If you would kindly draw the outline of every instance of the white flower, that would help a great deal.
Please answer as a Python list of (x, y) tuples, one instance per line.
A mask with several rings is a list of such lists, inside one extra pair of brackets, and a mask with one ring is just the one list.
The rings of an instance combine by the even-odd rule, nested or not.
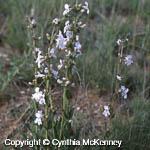
[(109, 108), (110, 107), (105, 105), (104, 108), (104, 112), (102, 114), (106, 117), (110, 116)]
[(82, 7), (87, 11), (87, 14), (89, 14), (88, 2), (85, 2), (85, 6)]
[(122, 77), (118, 75), (117, 74), (117, 78), (120, 82), (122, 79)]
[(42, 125), (42, 120), (41, 120), (43, 116), (42, 111), (38, 111), (35, 115), (36, 117), (35, 122), (34, 120), (35, 124)]
[(73, 36), (73, 32), (71, 31), (67, 31), (66, 33), (67, 39), (67, 43)]
[(59, 71), (63, 66), (63, 63), (61, 59), (60, 60), (60, 63), (57, 67)]
[(133, 55), (129, 55), (125, 57), (125, 63), (128, 67), (129, 66), (133, 63), (132, 56)]
[(52, 23), (54, 24), (58, 24), (59, 23), (59, 19), (57, 18), (55, 18)]
[(45, 101), (45, 94), (41, 91), (40, 90), (38, 86), (36, 89), (35, 87), (35, 92), (36, 93), (32, 94), (32, 99), (33, 99), (38, 102), (38, 103), (44, 105), (42, 104), (46, 104)]
[(110, 112), (105, 110), (103, 113), (104, 116), (107, 117), (110, 115)]
[(64, 9), (63, 16), (67, 15), (70, 11), (71, 9), (71, 7), (70, 9), (68, 4), (66, 4), (64, 5), (65, 11)]
[(61, 31), (58, 32), (60, 33), (56, 36), (58, 37), (56, 40), (57, 44), (56, 42), (56, 47), (60, 49), (64, 49), (66, 45), (66, 38), (63, 37), (65, 36), (63, 36)]
[(71, 55), (71, 51), (70, 50), (65, 52), (67, 52), (66, 57), (67, 55), (67, 57)]
[(82, 23), (81, 21), (79, 22), (78, 23), (79, 27), (81, 27)]
[(118, 39), (117, 42), (118, 45), (120, 45), (122, 41), (123, 40)]
[(80, 109), (80, 107), (75, 108), (77, 109), (78, 112)]
[(55, 79), (59, 78), (58, 77), (58, 71), (54, 70), (52, 70), (52, 74), (53, 74)]
[(66, 26), (69, 26), (70, 22), (68, 19), (65, 23)]
[(31, 24), (33, 25), (37, 24), (36, 23), (35, 19), (32, 19)]
[(57, 83), (62, 84), (63, 82), (63, 81), (59, 79), (58, 78)]
[(34, 54), (40, 51), (40, 48), (35, 48), (33, 52), (33, 54)]
[(70, 21), (66, 21), (65, 23), (64, 32), (65, 34), (69, 29), (70, 31), (71, 26), (70, 25)]
[(40, 118), (36, 118), (34, 122), (35, 124), (42, 125), (42, 122)]
[(41, 72), (37, 72), (37, 75), (35, 75), (35, 78), (40, 78), (45, 76), (46, 75), (39, 73)]
[(120, 90), (118, 91), (121, 92), (121, 96), (125, 99), (127, 99), (127, 94), (129, 90), (129, 89), (124, 86), (121, 86)]
[(38, 118), (42, 118), (43, 117), (42, 110), (40, 111), (39, 111), (34, 115)]
[[(53, 74), (55, 79), (59, 78), (58, 77), (58, 71), (54, 70), (53, 68), (53, 64), (50, 64), (50, 70), (52, 74)], [(46, 67), (44, 71), (47, 75), (48, 73), (48, 68)]]
[(70, 31), (71, 25), (70, 26), (70, 21), (67, 21), (65, 22), (64, 33), (66, 33), (67, 40), (66, 38), (67, 42), (73, 37), (73, 33), (74, 32)]
[(79, 50), (83, 47), (82, 46), (79, 41), (79, 35), (76, 35), (76, 38), (75, 49)]
[(35, 52), (39, 52), (40, 50), (40, 48), (35, 48)]
[(47, 66), (44, 70), (44, 73), (48, 74), (48, 69)]
[(82, 23), (81, 20), (80, 22), (78, 22), (79, 27)]
[(84, 28), (86, 27), (86, 24), (84, 24), (79, 27)]
[(45, 96), (45, 95), (39, 99), (39, 104), (42, 105), (46, 104), (45, 101), (45, 97), (44, 99)]
[(54, 70), (53, 68), (53, 64), (51, 64), (50, 67), (50, 69), (52, 73), (53, 74), (55, 79), (59, 78), (58, 77), (58, 71)]
[(53, 48), (51, 48), (50, 53), (53, 58), (56, 58), (55, 51), (55, 49)]
[(82, 22), (78, 22), (79, 27), (82, 28), (86, 27), (86, 24), (82, 24)]
[(62, 79), (63, 81), (67, 80), (64, 76)]
[(76, 35), (76, 41), (79, 41), (79, 35)]
[(79, 50), (77, 50), (76, 58), (79, 58), (77, 57), (82, 56), (82, 52)]
[(104, 110), (109, 110), (109, 106), (105, 105), (104, 108)]
[(39, 92), (40, 88), (38, 87), (36, 87), (35, 90), (35, 92)]
[(44, 60), (44, 56), (41, 55), (41, 53), (42, 53), (39, 49), (37, 58), (35, 62), (37, 63), (39, 69), (40, 67), (41, 69), (41, 64)]
[(70, 84), (70, 81), (68, 79), (65, 83), (65, 87), (66, 86)]
[(75, 49), (80, 50), (82, 46), (78, 40), (75, 44)]

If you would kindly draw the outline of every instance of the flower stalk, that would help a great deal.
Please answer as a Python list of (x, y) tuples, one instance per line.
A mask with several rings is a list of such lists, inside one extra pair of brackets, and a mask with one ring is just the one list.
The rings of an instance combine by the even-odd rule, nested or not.
[[(84, 28), (86, 24), (82, 24), (82, 15), (86, 15), (89, 14), (88, 3), (78, 5), (78, 0), (76, 0), (75, 4), (72, 8), (69, 4), (65, 4), (64, 7), (63, 18), (61, 19), (55, 18), (52, 22), (52, 26), (53, 28), (51, 34), (47, 33), (46, 34), (47, 39), (48, 43), (47, 47), (47, 52), (41, 50), (36, 44), (35, 31), (36, 23), (34, 19), (33, 14), (30, 22), (30, 26), (32, 30), (33, 46), (34, 50), (33, 52), (35, 61), (34, 65), (35, 69), (34, 73), (35, 77), (33, 81), (34, 89), (35, 94), (32, 94), (32, 99), (34, 103), (35, 119), (34, 123), (36, 127), (36, 135), (38, 138), (38, 126), (40, 126), (40, 130), (44, 133), (44, 137), (47, 139), (51, 138), (64, 139), (68, 138), (72, 136), (72, 129), (71, 122), (73, 115), (73, 109), (70, 105), (71, 95), (71, 89), (73, 82), (74, 69), (76, 68), (76, 59), (82, 55), (81, 49), (82, 47), (79, 41), (79, 36), (80, 30)], [(57, 109), (54, 108), (54, 97), (52, 91), (54, 90), (52, 85), (53, 83), (55, 87), (60, 86), (62, 89), (63, 93), (61, 96), (62, 100), (62, 104), (61, 108), (62, 112), (60, 116), (57, 115)]]
[(124, 40), (120, 40), (120, 38), (117, 42), (118, 46), (119, 44), (118, 60), (117, 70), (116, 75), (115, 94), (119, 99), (119, 94), (121, 97), (121, 99), (127, 99), (127, 94), (129, 90), (128, 88), (127, 88), (123, 85), (122, 84), (120, 88), (119, 89), (120, 83), (121, 82), (123, 78), (120, 71), (120, 67), (124, 60), (124, 64), (128, 66), (130, 66), (133, 62), (132, 57), (133, 56), (129, 55), (123, 58), (124, 52), (124, 43), (128, 41), (128, 39)]

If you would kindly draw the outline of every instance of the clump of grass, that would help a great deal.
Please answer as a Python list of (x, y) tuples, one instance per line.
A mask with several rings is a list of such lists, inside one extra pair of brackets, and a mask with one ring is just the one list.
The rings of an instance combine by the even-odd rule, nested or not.
[(150, 131), (149, 127), (150, 121), (149, 122), (150, 114), (150, 104), (147, 100), (146, 102), (142, 99), (137, 98), (133, 99), (131, 103), (129, 103), (128, 115), (124, 116), (123, 116), (120, 114), (118, 114), (113, 120), (112, 127), (111, 131), (106, 133), (107, 138), (117, 140), (115, 139), (123, 140), (122, 149), (135, 150), (135, 149), (139, 150), (144, 149), (148, 149), (150, 148), (149, 144), (150, 136), (149, 137)]

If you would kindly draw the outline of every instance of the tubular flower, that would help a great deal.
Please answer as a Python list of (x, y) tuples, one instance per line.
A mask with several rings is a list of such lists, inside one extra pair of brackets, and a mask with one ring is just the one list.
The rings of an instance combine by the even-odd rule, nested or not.
[(120, 45), (122, 41), (123, 40), (118, 39), (117, 42), (118, 45)]
[(133, 63), (132, 56), (133, 55), (129, 55), (125, 57), (125, 63), (128, 67), (129, 66)]
[(66, 32), (67, 42), (73, 37), (73, 32), (72, 31), (68, 31)]
[(53, 74), (55, 79), (59, 78), (58, 77), (58, 71), (54, 70), (53, 68), (53, 64), (51, 64), (50, 67), (50, 69), (52, 73)]
[(63, 66), (63, 63), (61, 59), (60, 60), (60, 63), (57, 67), (59, 71)]
[(59, 19), (57, 18), (55, 18), (52, 23), (54, 24), (58, 24), (59, 23)]
[(56, 47), (60, 49), (64, 49), (66, 46), (66, 37), (65, 39), (61, 31), (58, 32), (60, 33), (56, 36), (58, 37), (56, 40), (57, 44), (56, 42)]
[(40, 90), (38, 86), (36, 89), (35, 87), (35, 92), (36, 93), (32, 94), (32, 99), (36, 100), (36, 102), (39, 102), (37, 103), (44, 105), (42, 104), (46, 104), (45, 101), (45, 94), (41, 91)]
[(70, 31), (71, 26), (70, 25), (70, 21), (66, 21), (65, 23), (64, 32), (65, 34), (69, 29)]
[(85, 6), (82, 7), (87, 11), (87, 14), (89, 14), (88, 2), (85, 2)]
[(53, 48), (51, 48), (50, 53), (53, 58), (56, 58), (55, 51), (55, 49)]
[(35, 124), (42, 125), (42, 118), (43, 116), (42, 111), (39, 111), (35, 114), (36, 118), (34, 122)]
[(110, 116), (109, 108), (110, 107), (105, 105), (104, 108), (104, 112), (102, 114), (106, 117)]
[(41, 72), (37, 72), (37, 75), (36, 73), (35, 78), (41, 78), (45, 76), (46, 75), (39, 73)]
[(40, 67), (41, 69), (41, 64), (44, 60), (44, 56), (41, 55), (41, 53), (42, 53), (39, 49), (37, 58), (35, 62), (37, 63), (39, 69)]
[(70, 11), (71, 9), (69, 5), (67, 4), (65, 4), (64, 7), (65, 9), (63, 13), (63, 16), (67, 15)]
[(129, 89), (124, 86), (121, 86), (120, 90), (118, 91), (121, 92), (121, 96), (125, 99), (127, 99), (127, 94), (129, 90)]

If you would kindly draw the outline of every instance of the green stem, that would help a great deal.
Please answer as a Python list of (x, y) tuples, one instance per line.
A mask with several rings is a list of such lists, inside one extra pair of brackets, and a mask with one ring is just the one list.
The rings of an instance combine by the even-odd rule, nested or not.
[[(35, 35), (35, 31), (33, 27), (32, 33), (33, 47), (35, 50), (36, 46)], [(38, 110), (36, 101), (34, 100), (33, 104), (34, 102), (34, 109), (36, 113), (37, 111)], [(34, 86), (36, 89), (37, 85), (37, 80), (35, 77), (35, 81)], [(38, 128), (36, 124), (35, 126), (35, 128), (36, 134), (38, 132)], [(37, 74), (37, 66), (35, 66), (35, 74)], [(36, 60), (36, 53), (34, 56)]]
[(48, 76), (49, 80), (48, 78), (49, 83), (47, 84), (49, 84), (48, 87), (48, 97), (50, 105), (51, 110), (53, 110), (53, 104), (51, 92), (51, 75), (50, 66), (50, 62), (48, 65)]
[(59, 139), (61, 140), (62, 139), (62, 135), (64, 123), (65, 114), (68, 113), (68, 105), (69, 101), (66, 94), (68, 93), (66, 93), (67, 91), (66, 87), (64, 87), (63, 100), (63, 111), (61, 123), (61, 126)]
[[(45, 105), (45, 118), (46, 118), (46, 135), (45, 136), (46, 136), (46, 139), (48, 139), (48, 107), (47, 104)], [(46, 94), (49, 94), (49, 79), (46, 79)], [(47, 102), (46, 103), (47, 103)]]
[[(118, 57), (118, 62), (117, 67), (116, 76), (119, 75), (120, 75), (120, 65), (122, 61), (123, 51), (123, 44), (119, 50)], [(115, 95), (118, 95), (118, 91), (119, 87), (118, 79), (116, 77), (116, 84), (115, 91)]]
[[(62, 138), (62, 134), (64, 125), (65, 113), (67, 115), (69, 112), (69, 99), (67, 95), (68, 89), (69, 88), (64, 85), (63, 92), (63, 111), (61, 125), (60, 134), (59, 138), (61, 141)], [(66, 71), (66, 79), (70, 81), (72, 78), (72, 72), (71, 73), (70, 68), (72, 70), (72, 66), (71, 68), (69, 64), (67, 65), (69, 66), (68, 69)]]
[[(48, 113), (49, 115), (48, 108), (49, 106), (48, 105), (50, 104), (50, 108), (51, 112), (53, 109), (53, 105), (51, 91), (51, 72), (50, 67), (51, 61), (50, 57), (50, 53), (48, 50), (48, 60), (50, 60), (50, 62), (48, 62), (48, 75), (46, 79), (45, 78), (46, 82), (46, 93), (48, 100), (46, 102), (47, 104), (45, 106), (45, 111), (46, 125), (46, 135), (45, 135), (48, 140)], [(49, 42), (49, 50), (51, 48), (52, 42), (52, 37), (51, 35), (51, 40)], [(54, 34), (54, 30), (53, 28), (52, 35)], [(49, 104), (48, 102), (49, 100)]]
[[(51, 91), (52, 93), (51, 87), (52, 86), (48, 85), (48, 97), (50, 105), (51, 110), (53, 110), (53, 105), (52, 96)], [(49, 43), (49, 49), (51, 49), (52, 44), (54, 35), (55, 27), (54, 27), (52, 31), (51, 37)], [(48, 78), (50, 79), (48, 79), (50, 83), (48, 84), (51, 84), (51, 72), (50, 68), (51, 60), (50, 61), (48, 64)], [(50, 59), (50, 51), (48, 51), (48, 59)]]
[(46, 133), (45, 136), (47, 140), (48, 138), (48, 106), (46, 104), (45, 108), (45, 112), (46, 124)]
[(66, 93), (67, 95), (67, 89), (68, 88), (64, 87), (63, 100), (63, 111), (67, 112), (68, 106), (68, 99)]
[(63, 113), (61, 123), (60, 133), (59, 138), (60, 141), (62, 139), (62, 135), (64, 122), (64, 111)]
[(76, 0), (76, 5), (78, 5), (78, 0)]

